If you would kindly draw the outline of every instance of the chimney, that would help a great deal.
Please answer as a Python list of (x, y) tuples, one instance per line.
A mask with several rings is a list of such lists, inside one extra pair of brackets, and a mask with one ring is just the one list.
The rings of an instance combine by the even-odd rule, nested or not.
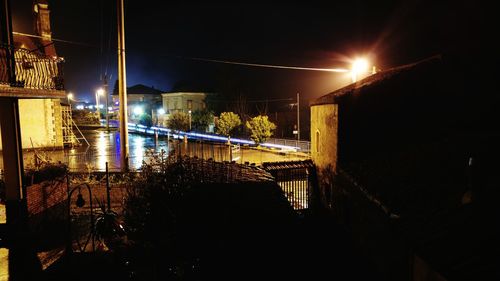
[(54, 46), (52, 43), (51, 33), (50, 16), (50, 12), (47, 0), (34, 0), (33, 5), (33, 11), (35, 28), (35, 34), (42, 37), (41, 42), (44, 46), (48, 46), (44, 48), (45, 54), (51, 56), (57, 56)]

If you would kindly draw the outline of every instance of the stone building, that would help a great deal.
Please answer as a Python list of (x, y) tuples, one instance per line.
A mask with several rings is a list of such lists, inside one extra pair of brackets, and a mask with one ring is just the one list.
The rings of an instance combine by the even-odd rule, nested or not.
[[(129, 116), (133, 115), (135, 107), (140, 107), (144, 113), (150, 114), (160, 108), (162, 104), (162, 91), (154, 88), (155, 87), (150, 87), (140, 84), (138, 84), (127, 88), (127, 104), (128, 102), (127, 112)], [(119, 102), (118, 90), (116, 88), (113, 92), (113, 102), (115, 106), (118, 106)]]
[(323, 204), (334, 214), (338, 221), (348, 228), (364, 253), (371, 258), (379, 272), (388, 280), (497, 280), (499, 276), (496, 266), (500, 260), (488, 250), (499, 243), (499, 224), (495, 214), (500, 213), (494, 198), (500, 196), (497, 181), (500, 134), (495, 116), (500, 105), (498, 96), (481, 90), (482, 75), (470, 72), (472, 63), (452, 57), (435, 56), (418, 62), (382, 71), (324, 96), (311, 103), (311, 154), (319, 172), (320, 194)]
[(0, 211), (5, 213), (0, 216), (0, 245), (0, 279), (35, 279), (27, 277), (34, 269), (29, 266), (37, 262), (25, 262), (32, 259), (23, 255), (13, 259), (14, 254), (9, 256), (11, 249), (16, 249), (21, 245), (28, 245), (32, 236), (26, 234), (26, 228), (30, 215), (27, 206), (27, 198), (30, 194), (27, 189), (27, 177), (24, 177), (24, 162), (22, 149), (31, 146), (31, 144), (57, 146), (61, 137), (57, 134), (61, 127), (59, 105), (58, 100), (66, 97), (62, 76), (62, 66), (63, 60), (56, 55), (50, 41), (50, 29), (48, 5), (46, 1), (34, 1), (34, 11), (37, 37), (13, 36), (11, 15), (9, 1), (1, 1), (0, 11), (0, 125), (3, 169), (2, 174), (3, 187)]
[(163, 93), (162, 96), (163, 104), (163, 108), (167, 114), (178, 112), (182, 112), (187, 113), (190, 111), (201, 110), (206, 108), (205, 99), (208, 93), (200, 92), (170, 92), (168, 93)]
[[(16, 74), (18, 82), (26, 88), (43, 88), (48, 89), (57, 87), (57, 85), (62, 85), (62, 63), (64, 59), (57, 56), (54, 45), (51, 38), (50, 17), (50, 12), (47, 1), (42, 0), (33, 2), (33, 11), (35, 27), (35, 34), (39, 37), (29, 37), (25, 35), (14, 34), (15, 59), (20, 63), (16, 63)], [(20, 99), (19, 103), (22, 143), (23, 148), (63, 148), (62, 117), (60, 99)], [(0, 150), (2, 150), (2, 146), (0, 142)]]

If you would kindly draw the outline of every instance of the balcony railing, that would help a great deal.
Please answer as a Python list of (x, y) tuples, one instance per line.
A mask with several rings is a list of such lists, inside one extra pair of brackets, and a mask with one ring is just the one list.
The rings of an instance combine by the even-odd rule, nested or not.
[(47, 56), (36, 51), (32, 51), (25, 49), (14, 49), (15, 67), (15, 81), (10, 81), (8, 68), (10, 60), (9, 51), (8, 47), (4, 45), (0, 45), (0, 85), (7, 85), (13, 87), (25, 88), (39, 90), (64, 90), (63, 75), (63, 59), (58, 57), (53, 57)]

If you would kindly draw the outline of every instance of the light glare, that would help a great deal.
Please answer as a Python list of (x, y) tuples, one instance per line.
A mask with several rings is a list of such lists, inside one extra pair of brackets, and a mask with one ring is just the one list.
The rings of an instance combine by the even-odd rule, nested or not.
[(135, 106), (137, 107), (134, 107), (133, 112), (135, 115), (141, 115), (143, 112), (143, 108), (139, 106)]

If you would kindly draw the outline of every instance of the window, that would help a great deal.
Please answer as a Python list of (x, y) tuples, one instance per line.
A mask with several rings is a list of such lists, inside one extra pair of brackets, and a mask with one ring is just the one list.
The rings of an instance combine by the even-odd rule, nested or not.
[(187, 100), (187, 106), (188, 110), (192, 110), (192, 100)]
[(316, 152), (319, 153), (320, 151), (320, 134), (319, 130), (316, 130)]

